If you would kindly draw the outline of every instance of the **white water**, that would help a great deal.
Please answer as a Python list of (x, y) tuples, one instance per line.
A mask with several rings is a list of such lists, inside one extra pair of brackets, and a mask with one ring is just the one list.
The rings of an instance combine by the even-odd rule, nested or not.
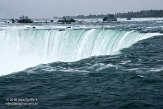
[(106, 55), (114, 55), (118, 53), (124, 48), (130, 47), (132, 45), (140, 40), (142, 40), (159, 34), (146, 33), (148, 34), (142, 34), (138, 32), (130, 31), (107, 30), (101, 29), (95, 29), (87, 30), (83, 29), (79, 30), (74, 30), (68, 29), (64, 31), (52, 30), (25, 29), (10, 29), (8, 30), (1, 30), (0, 33), (0, 75), (5, 75), (16, 71), (20, 71), (27, 68), (38, 65), (38, 64), (54, 62), (59, 61), (70, 62), (75, 61), (93, 56)]

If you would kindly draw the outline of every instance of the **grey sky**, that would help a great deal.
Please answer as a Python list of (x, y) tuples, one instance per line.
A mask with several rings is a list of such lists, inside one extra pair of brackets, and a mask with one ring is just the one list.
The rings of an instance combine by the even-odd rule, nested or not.
[(100, 14), (115, 13), (119, 12), (136, 11), (148, 9), (163, 9), (163, 0), (0, 0), (0, 18), (16, 18), (22, 15), (28, 15), (29, 17), (36, 18), (50, 18), (54, 16), (72, 15), (76, 15), (85, 14), (85, 15), (92, 14)]

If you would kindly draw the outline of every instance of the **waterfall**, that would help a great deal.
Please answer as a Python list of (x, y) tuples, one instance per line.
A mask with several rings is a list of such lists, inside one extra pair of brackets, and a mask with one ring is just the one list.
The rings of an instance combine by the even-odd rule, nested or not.
[(121, 49), (129, 47), (139, 41), (159, 34), (155, 33), (141, 33), (134, 31), (106, 30), (108, 29), (92, 29), (88, 30), (84, 29), (75, 30), (71, 29), (65, 29), (64, 31), (60, 31), (55, 29), (14, 29), (7, 29), (5, 30), (0, 30), (0, 62), (1, 60), (0, 67), (0, 75), (3, 75), (8, 74), (15, 71), (19, 71), (29, 67), (35, 66), (39, 64), (46, 63), (54, 62), (58, 61), (69, 62), (75, 61), (93, 56), (106, 55), (114, 55), (120, 53)]

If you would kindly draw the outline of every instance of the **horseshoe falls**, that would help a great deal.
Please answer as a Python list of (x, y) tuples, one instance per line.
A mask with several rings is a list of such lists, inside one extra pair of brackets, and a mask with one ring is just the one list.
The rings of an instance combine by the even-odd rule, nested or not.
[(5, 75), (14, 72), (18, 71), (41, 64), (45, 64), (48, 63), (61, 61), (62, 62), (71, 62), (76, 61), (94, 56), (107, 55), (114, 55), (119, 54), (121, 49), (129, 47), (134, 44), (141, 40), (149, 38), (153, 36), (157, 35), (157, 33), (140, 33), (136, 31), (123, 31), (119, 30), (99, 29), (88, 29), (90, 30), (82, 29), (75, 30), (73, 29), (67, 29), (60, 31), (56, 29), (8, 29), (4, 30), (0, 30), (0, 61), (1, 59), (0, 68), (0, 75)]

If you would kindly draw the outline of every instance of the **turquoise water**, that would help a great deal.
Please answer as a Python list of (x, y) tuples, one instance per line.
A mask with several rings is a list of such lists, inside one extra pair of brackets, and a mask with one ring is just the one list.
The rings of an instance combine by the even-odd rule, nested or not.
[[(9, 26), (0, 26), (0, 109), (163, 109), (163, 79), (162, 81), (163, 73), (163, 51), (162, 22), (155, 20), (157, 21), (142, 21), (122, 22), (115, 24), (104, 24), (111, 27), (89, 28), (69, 28), (71, 29), (63, 28), (52, 28), (48, 25), (43, 28), (36, 25), (36, 29), (28, 26), (15, 24), (16, 26), (9, 25)], [(29, 104), (31, 103), (37, 103), (35, 104)]]
[[(36, 67), (30, 68), (24, 71), (18, 72), (19, 73), (0, 77), (0, 108), (3, 109), (55, 109), (163, 109), (163, 79), (162, 81), (163, 74), (163, 42), (163, 37), (161, 36), (156, 37), (141, 41), (129, 48), (123, 50), (120, 54), (112, 56), (103, 56), (93, 57), (82, 60), (75, 62), (59, 62), (47, 64), (40, 65)], [(16, 106), (12, 106), (13, 102), (9, 102), (12, 104), (5, 104), (8, 102), (7, 98), (10, 99), (16, 98), (20, 99), (31, 98), (38, 99), (32, 103), (39, 103), (36, 105)], [(24, 102), (26, 103), (30, 103), (32, 102)], [(23, 102), (17, 102), (20, 103), (25, 103)]]
[(146, 39), (159, 34), (160, 33), (142, 33), (135, 31), (110, 30), (108, 29), (81, 29), (77, 30), (71, 29), (66, 29), (63, 31), (58, 30), (54, 29), (6, 29), (0, 31), (0, 58), (3, 62), (4, 63), (0, 65), (0, 75), (3, 75), (11, 73), (16, 71), (20, 71), (25, 69), (31, 67), (41, 64), (45, 64), (47, 63), (60, 61), (65, 62), (71, 62), (76, 61), (94, 56), (107, 55), (114, 55), (119, 54), (122, 49), (129, 47), (134, 44), (141, 40)]

